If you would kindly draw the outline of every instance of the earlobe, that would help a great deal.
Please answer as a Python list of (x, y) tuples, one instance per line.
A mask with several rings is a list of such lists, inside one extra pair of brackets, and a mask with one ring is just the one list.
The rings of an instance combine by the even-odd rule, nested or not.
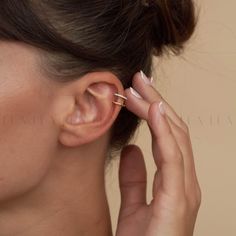
[(68, 115), (65, 121), (61, 130), (59, 139), (62, 144), (68, 146), (77, 146), (94, 141), (107, 132), (114, 122), (120, 111), (121, 107), (114, 104), (113, 101), (116, 100), (115, 94), (124, 94), (123, 87), (118, 78), (116, 78), (113, 74), (104, 72), (93, 72), (95, 73), (88, 74), (86, 79), (84, 78), (85, 83), (80, 83), (80, 92), (76, 98), (76, 102), (74, 103), (73, 112)]

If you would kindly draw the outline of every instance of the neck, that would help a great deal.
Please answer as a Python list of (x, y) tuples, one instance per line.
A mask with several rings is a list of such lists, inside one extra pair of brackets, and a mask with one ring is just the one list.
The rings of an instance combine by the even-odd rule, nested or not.
[(112, 236), (111, 228), (110, 215), (105, 191), (104, 170), (103, 168), (92, 169), (90, 164), (90, 169), (79, 171), (75, 165), (68, 169), (61, 169), (62, 165), (58, 166), (52, 171), (48, 175), (40, 184), (40, 185), (29, 192), (16, 198), (0, 204), (0, 228), (1, 236), (9, 236), (13, 235), (22, 236), (40, 236), (45, 235), (56, 236), (60, 235), (75, 236), (81, 235), (86, 236)]

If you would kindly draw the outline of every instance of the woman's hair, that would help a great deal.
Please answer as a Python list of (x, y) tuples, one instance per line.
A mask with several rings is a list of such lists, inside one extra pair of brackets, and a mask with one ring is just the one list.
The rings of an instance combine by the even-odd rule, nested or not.
[[(151, 75), (153, 56), (160, 56), (165, 53), (172, 52), (177, 55), (182, 51), (185, 42), (191, 37), (196, 25), (196, 18), (193, 0), (151, 0), (149, 6), (142, 0), (36, 0), (0, 0), (0, 40), (25, 42), (39, 49), (40, 54), (42, 71), (50, 78), (62, 83), (66, 83), (79, 78), (89, 72), (98, 71), (109, 71), (115, 74), (126, 89), (132, 85), (132, 76), (141, 69), (149, 76)], [(109, 151), (110, 157), (130, 141), (140, 123), (140, 118), (123, 107), (111, 129)]]

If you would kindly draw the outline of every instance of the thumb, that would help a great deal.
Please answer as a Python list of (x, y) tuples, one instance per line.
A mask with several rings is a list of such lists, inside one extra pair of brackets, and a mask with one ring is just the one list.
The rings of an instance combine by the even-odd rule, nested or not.
[(122, 149), (120, 161), (119, 174), (119, 183), (121, 194), (121, 206), (120, 210), (119, 219), (123, 217), (134, 213), (138, 208), (146, 203), (146, 198), (147, 176), (146, 169), (144, 160), (143, 155), (141, 150), (138, 146), (134, 145), (127, 145)]

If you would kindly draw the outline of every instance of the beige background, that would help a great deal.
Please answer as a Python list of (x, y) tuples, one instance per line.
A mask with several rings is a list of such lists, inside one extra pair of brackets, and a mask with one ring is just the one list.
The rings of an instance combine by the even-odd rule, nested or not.
[[(156, 62), (156, 87), (184, 120), (188, 123), (191, 133), (193, 148), (195, 155), (195, 162), (202, 191), (202, 202), (195, 228), (195, 236), (236, 236), (236, 190), (235, 186), (236, 176), (236, 88), (236, 2), (233, 0), (199, 0), (198, 5), (200, 8), (200, 18), (197, 31), (181, 57), (161, 60)], [(110, 166), (107, 173), (107, 188), (111, 209), (113, 228), (115, 231), (120, 199), (117, 179), (118, 161), (118, 157)], [(149, 201), (151, 196), (151, 187), (154, 170), (154, 165), (151, 153), (151, 143), (149, 131), (145, 122), (138, 131), (134, 143), (138, 144), (142, 149), (145, 155), (149, 178), (148, 195)]]

